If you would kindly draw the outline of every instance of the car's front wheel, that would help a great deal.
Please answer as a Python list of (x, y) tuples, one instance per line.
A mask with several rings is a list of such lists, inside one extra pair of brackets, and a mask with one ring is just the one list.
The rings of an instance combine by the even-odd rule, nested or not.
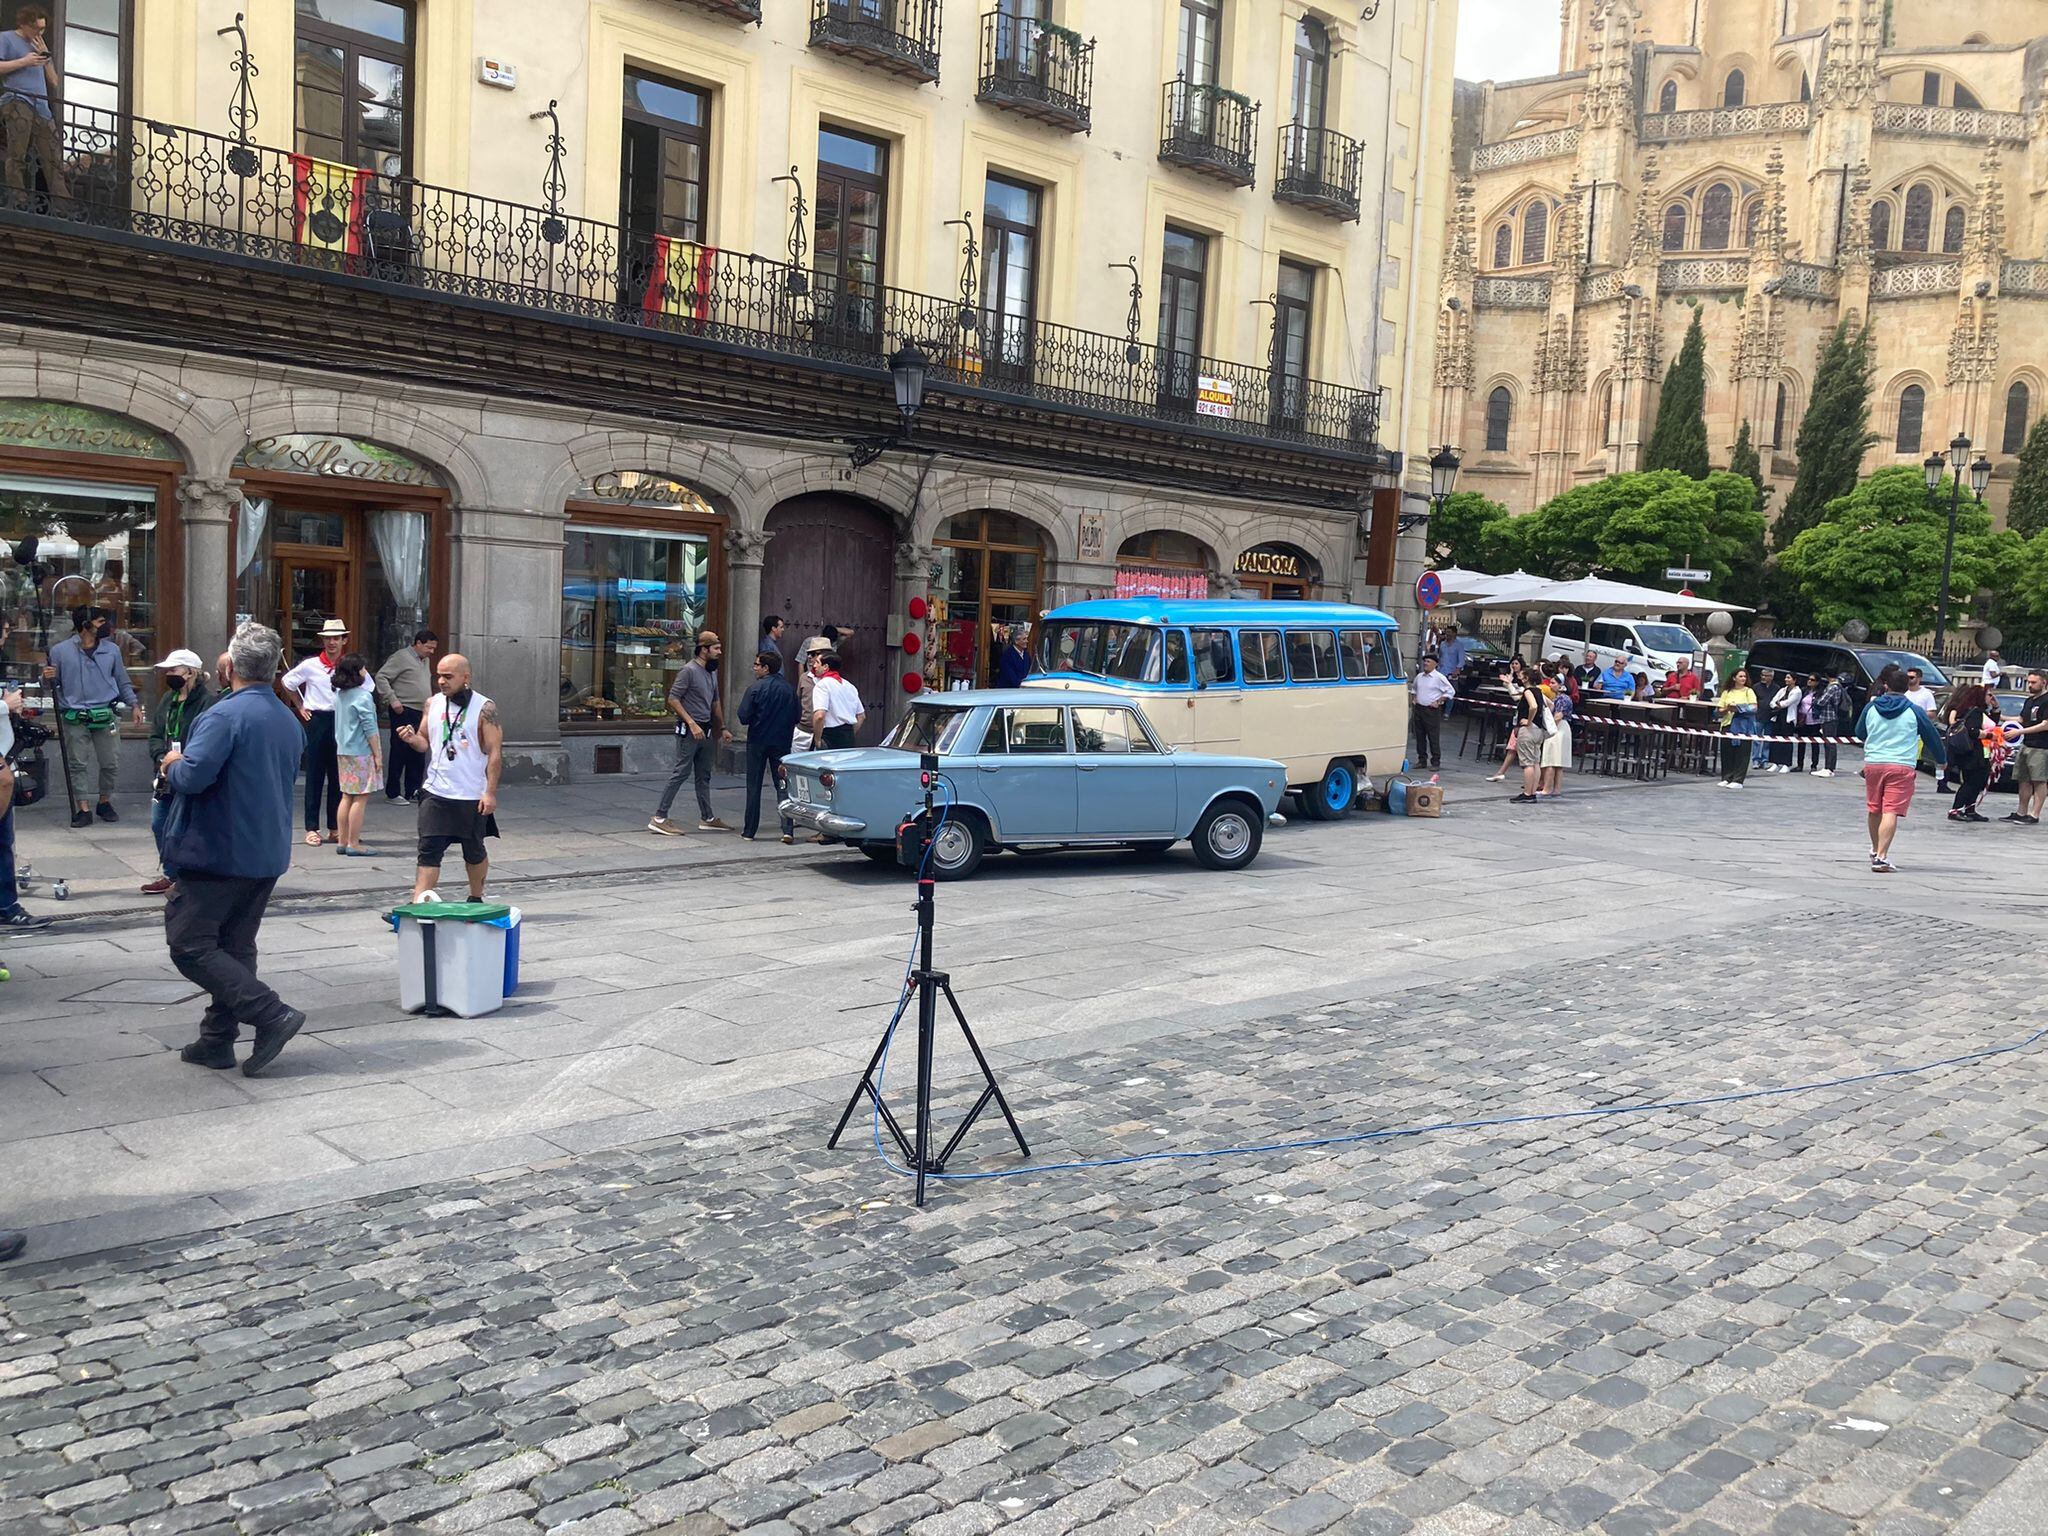
[(1257, 856), (1262, 842), (1263, 817), (1248, 801), (1228, 799), (1214, 803), (1206, 809), (1197, 823), (1190, 840), (1196, 858), (1206, 869), (1231, 870), (1245, 867)]
[(970, 815), (955, 815), (946, 819), (933, 840), (929, 855), (929, 865), (934, 878), (941, 880), (960, 880), (972, 875), (982, 861), (987, 850), (986, 835), (978, 818)]

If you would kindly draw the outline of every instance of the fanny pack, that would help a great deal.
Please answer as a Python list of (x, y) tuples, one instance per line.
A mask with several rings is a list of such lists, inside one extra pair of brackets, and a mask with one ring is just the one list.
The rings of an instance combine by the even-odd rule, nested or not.
[(116, 724), (116, 714), (110, 706), (97, 706), (88, 708), (66, 708), (61, 711), (61, 717), (66, 723), (85, 726), (91, 731), (100, 731), (114, 728)]

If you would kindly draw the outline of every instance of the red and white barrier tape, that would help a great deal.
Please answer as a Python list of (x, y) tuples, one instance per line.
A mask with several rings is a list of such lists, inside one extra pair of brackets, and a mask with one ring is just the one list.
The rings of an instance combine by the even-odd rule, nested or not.
[[(1575, 725), (1581, 722), (1659, 734), (1714, 740), (1739, 740), (1765, 746), (1811, 744), (1861, 748), (1864, 744), (1861, 738), (1846, 736), (1803, 735), (1785, 736), (1746, 735), (1734, 732), (1629, 720), (1613, 716), (1574, 714), (1565, 723)], [(1514, 706), (1486, 700), (1459, 701), (1472, 708), (1512, 712)]]

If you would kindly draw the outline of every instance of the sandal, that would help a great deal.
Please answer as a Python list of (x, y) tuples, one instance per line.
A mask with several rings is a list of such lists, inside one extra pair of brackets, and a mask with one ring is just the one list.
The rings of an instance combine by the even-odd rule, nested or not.
[(323, 839), (320, 833), (316, 831), (308, 831), (305, 835), (305, 845), (309, 847), (318, 847), (323, 845)]

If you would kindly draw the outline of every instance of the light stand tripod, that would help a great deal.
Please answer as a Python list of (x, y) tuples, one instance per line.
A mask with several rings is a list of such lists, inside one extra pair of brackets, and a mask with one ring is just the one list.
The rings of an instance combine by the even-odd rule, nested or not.
[[(934, 753), (920, 756), (923, 811), (898, 830), (898, 858), (917, 873), (918, 958), (901, 998), (827, 1145), (835, 1148), (862, 1096), (867, 1097), (916, 1178), (915, 1205), (924, 1206), (928, 1175), (940, 1174), (968, 1131), (992, 1101), (999, 1108), (1022, 1154), (1030, 1155), (1027, 1143), (950, 985), (949, 974), (933, 969), (935, 880), (928, 869), (932, 843), (944, 821), (935, 804), (940, 762)], [(938, 998), (942, 992), (981, 1071), (985, 1087), (939, 1154), (931, 1155), (931, 1095)], [(896, 1028), (915, 994), (918, 1007), (916, 1105), (913, 1144), (882, 1098), (877, 1074)]]

